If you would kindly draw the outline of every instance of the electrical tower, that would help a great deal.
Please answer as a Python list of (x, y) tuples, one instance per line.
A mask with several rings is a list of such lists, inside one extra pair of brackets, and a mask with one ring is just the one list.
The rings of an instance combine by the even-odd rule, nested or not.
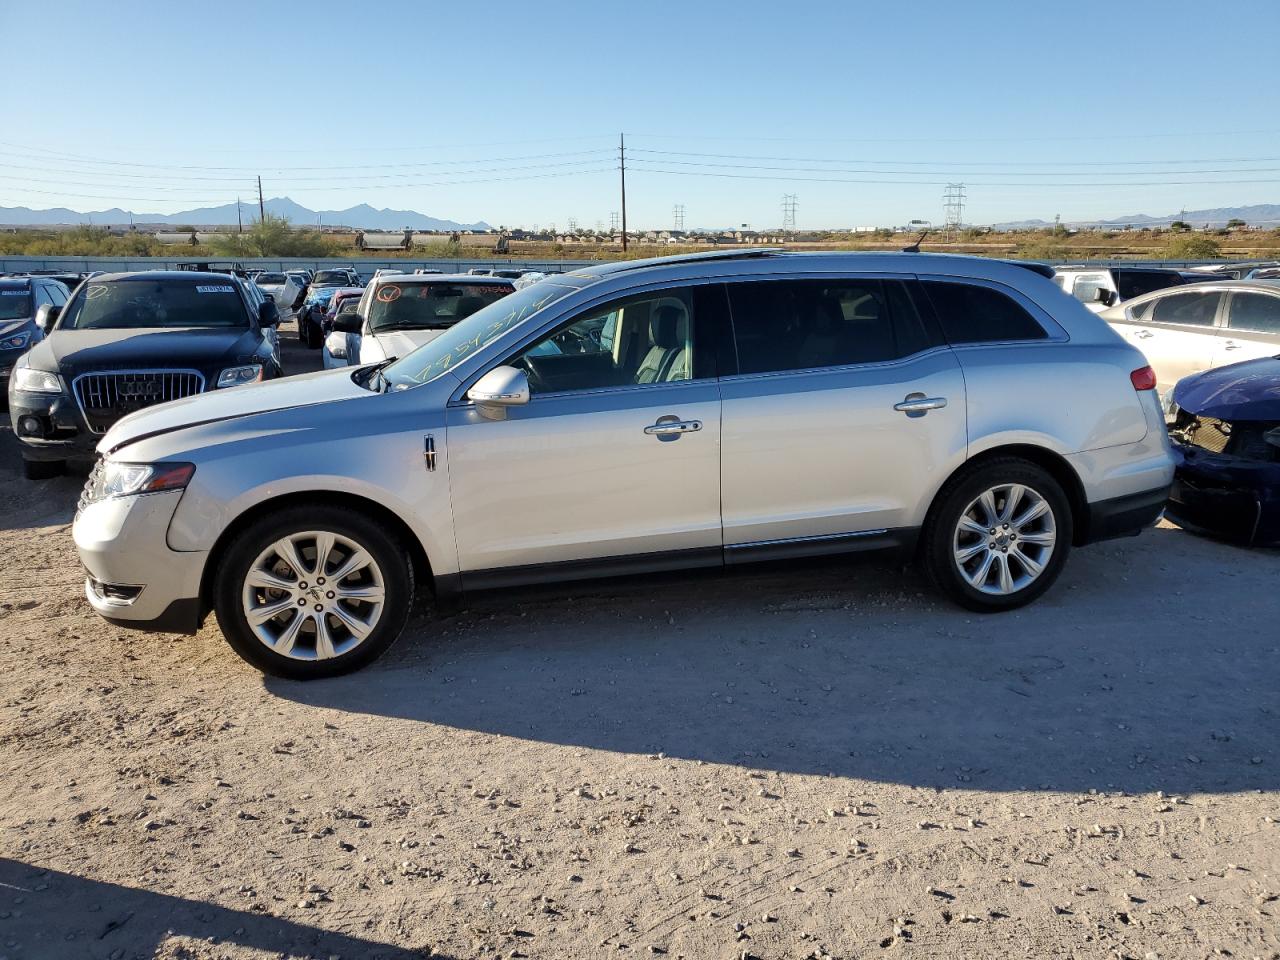
[(963, 223), (964, 208), (966, 196), (964, 183), (947, 183), (944, 193), (945, 226), (949, 234), (959, 229)]
[(610, 213), (610, 233), (613, 234), (618, 231), (619, 223), (619, 214), (616, 210)]
[(567, 222), (568, 224), (568, 231), (571, 233), (576, 233), (578, 229), (578, 220), (574, 217), (569, 217)]
[(673, 208), (673, 230), (683, 232), (685, 221), (685, 204), (676, 204)]
[(790, 233), (794, 233), (796, 229), (796, 211), (798, 204), (798, 196), (794, 194), (785, 194), (782, 199), (782, 210), (783, 214), (782, 227), (782, 231)]

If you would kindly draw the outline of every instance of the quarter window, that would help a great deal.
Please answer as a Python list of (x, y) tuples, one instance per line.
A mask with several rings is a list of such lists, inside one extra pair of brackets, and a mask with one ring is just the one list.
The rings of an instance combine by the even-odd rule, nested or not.
[(1230, 303), (1228, 326), (1233, 329), (1267, 333), (1280, 333), (1280, 297), (1256, 293), (1233, 293)]
[(511, 363), (527, 371), (531, 393), (538, 394), (681, 382), (714, 374), (713, 350), (708, 336), (714, 337), (714, 299), (724, 300), (721, 287), (714, 285), (706, 288), (682, 288), (634, 296), (592, 308), (525, 350)]
[(1209, 327), (1213, 325), (1221, 294), (1214, 292), (1184, 292), (1155, 299), (1152, 309), (1144, 318), (1150, 322)]
[(936, 312), (944, 335), (951, 344), (1038, 340), (1047, 338), (1046, 330), (1012, 297), (990, 287), (949, 281), (924, 281), (923, 285)]
[(903, 284), (897, 281), (867, 280), (811, 280), (738, 282), (728, 285), (740, 374), (819, 368), (894, 360), (926, 349), (933, 344)]

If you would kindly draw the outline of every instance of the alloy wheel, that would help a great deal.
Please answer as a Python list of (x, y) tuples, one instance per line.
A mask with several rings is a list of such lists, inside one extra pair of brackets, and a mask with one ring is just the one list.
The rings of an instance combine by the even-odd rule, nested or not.
[(371, 554), (355, 540), (329, 531), (306, 531), (285, 535), (262, 551), (245, 574), (242, 592), (242, 609), (246, 622), (258, 640), (275, 653), (297, 660), (325, 660), (345, 655), (360, 645), (378, 625), (385, 605), (385, 586), (381, 570)]
[(959, 516), (952, 539), (954, 561), (962, 577), (969, 585), (985, 594), (1007, 596), (1021, 591), (1038, 579), (1049, 563), (1057, 541), (1056, 521), (1053, 510), (1046, 498), (1031, 487), (1022, 484), (1011, 483), (992, 486), (972, 501)]

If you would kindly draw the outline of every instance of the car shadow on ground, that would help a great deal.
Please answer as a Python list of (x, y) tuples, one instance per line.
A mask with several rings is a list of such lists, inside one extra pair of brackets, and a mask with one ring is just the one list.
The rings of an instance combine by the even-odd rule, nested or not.
[[(1134, 540), (1077, 551), (1056, 588), (1030, 608), (995, 616), (970, 614), (937, 599), (912, 570), (869, 558), (718, 577), (699, 576), (563, 589), (554, 595), (485, 597), (454, 618), (420, 621), (380, 664), (348, 677), (308, 683), (266, 680), (274, 695), (310, 705), (602, 751), (645, 753), (780, 771), (866, 779), (921, 787), (1002, 790), (1239, 791), (1278, 787), (1280, 641), (1275, 590), (1280, 553), (1237, 550), (1163, 527)], [(1261, 588), (1269, 599), (1246, 605), (1231, 598)]]
[[(14, 957), (73, 957), (85, 960), (156, 955), (161, 943), (176, 937), (256, 949), (275, 957), (341, 957), (384, 960), (421, 960), (425, 956), (444, 957), (423, 947), (410, 949), (346, 933), (334, 932), (250, 909), (236, 910), (208, 903), (42, 869), (20, 861), (0, 858), (0, 917), (0, 947)], [(245, 903), (264, 903), (278, 910), (269, 897), (250, 890)]]

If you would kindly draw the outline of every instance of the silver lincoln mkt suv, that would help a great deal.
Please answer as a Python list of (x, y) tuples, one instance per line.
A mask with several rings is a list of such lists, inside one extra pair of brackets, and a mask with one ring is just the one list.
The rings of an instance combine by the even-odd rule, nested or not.
[(890, 547), (914, 551), (935, 587), (967, 609), (999, 612), (1027, 603), (1052, 586), (1073, 546), (1137, 533), (1158, 519), (1174, 469), (1153, 373), (1140, 353), (1050, 280), (1048, 268), (978, 258), (913, 254), (808, 254), (744, 251), (600, 265), (543, 280), (483, 308), (400, 359), (220, 391), (163, 404), (123, 418), (105, 434), (74, 525), (92, 607), (117, 625), (193, 633), (211, 610), (234, 650), (260, 670), (297, 679), (334, 675), (371, 662), (402, 633), (419, 582), (442, 604), (484, 588)]

